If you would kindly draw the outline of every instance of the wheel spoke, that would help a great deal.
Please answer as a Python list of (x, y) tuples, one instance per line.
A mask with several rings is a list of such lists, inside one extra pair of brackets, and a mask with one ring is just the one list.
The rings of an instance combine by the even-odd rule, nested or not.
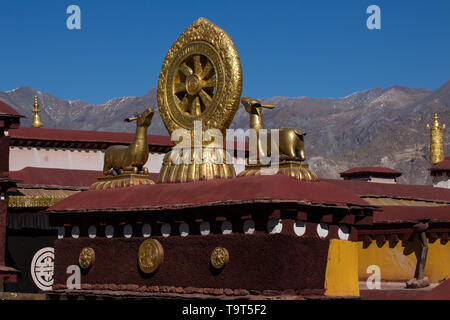
[(194, 59), (194, 73), (198, 75), (201, 75), (202, 73), (202, 67), (200, 59), (201, 58), (200, 55), (195, 55), (193, 59)]
[(190, 112), (192, 109), (192, 100), (189, 95), (185, 95), (180, 104), (181, 109), (185, 112)]
[(214, 73), (214, 69), (212, 63), (209, 61), (208, 60), (203, 70), (201, 78), (204, 79), (209, 79)]
[(183, 82), (179, 83), (176, 83), (175, 86), (175, 93), (186, 92), (186, 84)]
[(199, 94), (200, 97), (202, 101), (205, 106), (205, 107), (209, 107), (211, 105), (212, 99), (206, 92), (202, 89)]
[(210, 88), (212, 88), (216, 86), (216, 80), (215, 78), (211, 78), (211, 79), (205, 81), (204, 79), (203, 82), (203, 87)]
[(200, 98), (197, 96), (194, 101), (193, 104), (193, 108), (191, 110), (191, 114), (194, 115), (199, 116), (201, 113), (201, 109)]
[(184, 61), (179, 68), (180, 71), (187, 77), (193, 74), (193, 73), (192, 69), (188, 66), (187, 65)]

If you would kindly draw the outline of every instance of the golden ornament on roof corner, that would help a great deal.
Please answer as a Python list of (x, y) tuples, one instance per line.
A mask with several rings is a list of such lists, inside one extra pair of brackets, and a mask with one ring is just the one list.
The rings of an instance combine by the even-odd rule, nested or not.
[(435, 164), (444, 160), (443, 136), (443, 129), (445, 129), (445, 123), (441, 126), (438, 120), (439, 118), (436, 112), (434, 116), (434, 121), (432, 125), (427, 124), (427, 128), (430, 129), (430, 161), (429, 159), (430, 164)]
[(123, 121), (127, 122), (136, 121), (136, 133), (133, 141), (129, 146), (117, 145), (111, 146), (106, 149), (104, 157), (104, 162), (103, 173), (110, 176), (98, 178), (98, 181), (90, 186), (90, 190), (99, 190), (113, 188), (133, 186), (143, 184), (155, 184), (149, 177), (148, 172), (148, 168), (143, 167), (147, 161), (149, 156), (148, 139), (148, 128), (151, 124), (154, 113), (154, 108), (149, 108), (133, 117), (127, 118)]
[(34, 110), (32, 111), (34, 114), (33, 118), (32, 127), (36, 128), (40, 128), (43, 127), (39, 114), (40, 110), (39, 111), (38, 97), (36, 96), (34, 96)]
[(266, 165), (262, 164), (259, 159), (260, 155), (267, 157), (271, 157), (271, 132), (267, 130), (266, 153), (263, 152), (262, 142), (259, 135), (259, 130), (264, 129), (264, 125), (262, 115), (262, 108), (274, 109), (275, 105), (262, 104), (259, 100), (247, 97), (243, 97), (241, 101), (245, 109), (249, 113), (250, 119), (250, 128), (256, 130), (257, 151), (258, 158), (256, 164), (250, 164), (246, 165), (245, 170), (240, 173), (239, 176), (261, 175), (261, 168), (274, 168), (272, 174), (280, 173), (288, 175), (300, 180), (317, 180), (318, 176), (314, 171), (310, 170), (306, 161), (304, 146), (304, 136), (307, 134), (295, 128), (279, 128), (278, 154), (279, 162)]
[[(181, 34), (179, 38), (172, 44), (163, 62), (159, 78), (157, 92), (158, 107), (163, 121), (170, 134), (177, 129), (183, 129), (190, 130), (191, 136), (193, 142), (194, 121), (201, 121), (202, 129), (202, 134), (209, 129), (219, 129), (224, 138), (226, 130), (230, 125), (239, 106), (239, 101), (242, 90), (242, 73), (240, 59), (236, 48), (232, 40), (227, 33), (206, 19), (199, 18)], [(178, 163), (172, 161), (172, 151), (166, 154), (157, 182), (181, 182), (235, 177), (234, 164), (225, 164), (227, 155), (226, 151), (221, 148), (206, 148), (202, 141), (201, 152), (202, 159), (194, 164), (196, 155), (192, 148), (191, 153), (184, 156), (192, 159), (191, 163)], [(216, 161), (219, 156), (223, 161)]]

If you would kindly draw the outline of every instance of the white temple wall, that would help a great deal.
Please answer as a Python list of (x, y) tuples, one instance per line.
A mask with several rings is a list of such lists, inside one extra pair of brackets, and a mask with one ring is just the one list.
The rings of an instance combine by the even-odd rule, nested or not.
[(436, 187), (445, 188), (449, 188), (450, 190), (450, 177), (445, 174), (437, 176), (435, 176), (433, 178), (433, 186)]
[[(85, 170), (94, 170), (99, 171), (103, 170), (104, 151), (99, 150), (79, 149), (40, 148), (32, 147), (10, 147), (9, 165), (10, 171), (17, 171), (27, 167), (54, 168), (68, 169)], [(149, 169), (149, 172), (159, 172), (164, 154), (150, 152), (148, 161), (145, 166)]]
[[(30, 147), (15, 147), (10, 147), (9, 166), (9, 171), (18, 171), (26, 167), (53, 168), (83, 170), (90, 170), (103, 171), (104, 151), (100, 150), (84, 149), (42, 148)], [(150, 152), (148, 162), (144, 165), (153, 173), (159, 173), (162, 163), (165, 153), (160, 153)], [(244, 162), (234, 158), (234, 166), (237, 174), (245, 169)]]

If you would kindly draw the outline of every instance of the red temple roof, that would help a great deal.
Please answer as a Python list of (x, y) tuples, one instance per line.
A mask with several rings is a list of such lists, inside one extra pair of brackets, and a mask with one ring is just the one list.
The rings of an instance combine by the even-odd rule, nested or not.
[(18, 184), (18, 186), (43, 186), (47, 187), (51, 186), (58, 187), (73, 187), (77, 188), (84, 187), (88, 187), (98, 180), (96, 179), (104, 175), (101, 171), (87, 170), (74, 170), (66, 169), (46, 168), (26, 167), (18, 171), (10, 171), (9, 176), (14, 179), (19, 179), (24, 181)]
[(432, 222), (450, 222), (450, 206), (423, 207), (411, 206), (382, 206), (382, 211), (374, 212), (373, 223), (389, 223), (418, 222), (422, 220), (428, 220)]
[(15, 110), (7, 104), (1, 101), (0, 102), (0, 115), (3, 116), (9, 116), (20, 117), (24, 117), (21, 115)]
[(435, 172), (446, 171), (450, 171), (450, 157), (445, 157), (445, 159), (443, 161), (439, 162), (431, 167), (430, 169), (431, 173)]
[[(10, 135), (13, 138), (27, 139), (46, 140), (74, 141), (91, 142), (125, 143), (128, 144), (134, 140), (135, 133), (115, 132), (98, 131), (78, 130), (54, 129), (44, 128), (22, 127), (18, 129), (11, 130)], [(153, 135), (148, 135), (149, 144), (152, 144), (168, 146), (172, 146), (173, 144), (169, 136)]]
[[(9, 171), (9, 177), (13, 179), (23, 180), (17, 184), (20, 187), (27, 187), (60, 188), (62, 189), (67, 188), (87, 188), (98, 180), (96, 179), (104, 176), (102, 171), (88, 170), (59, 169), (55, 168), (47, 168), (27, 167), (17, 171)], [(149, 175), (152, 180), (156, 181), (159, 173), (150, 173)]]
[(387, 197), (401, 199), (422, 200), (427, 201), (450, 202), (450, 189), (421, 185), (392, 184), (384, 183), (374, 183), (362, 181), (350, 180), (324, 179), (322, 180), (342, 187), (360, 196), (373, 197)]
[(209, 206), (251, 203), (290, 203), (315, 206), (327, 206), (345, 208), (376, 208), (354, 194), (345, 189), (330, 183), (322, 181), (300, 181), (288, 176), (281, 175), (240, 177), (233, 179), (219, 179), (204, 181), (147, 185), (142, 185), (134, 187), (103, 190), (90, 190), (76, 194), (59, 202), (47, 210), (52, 213), (61, 212), (95, 212), (153, 210), (178, 209)]
[(388, 176), (397, 177), (401, 175), (401, 172), (385, 167), (356, 167), (345, 171), (339, 174), (343, 177), (348, 176), (371, 174)]

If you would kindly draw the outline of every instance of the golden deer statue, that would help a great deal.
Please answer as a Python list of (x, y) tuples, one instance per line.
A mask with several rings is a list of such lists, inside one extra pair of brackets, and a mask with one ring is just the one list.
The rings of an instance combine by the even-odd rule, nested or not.
[(125, 119), (126, 122), (136, 121), (136, 132), (133, 143), (128, 146), (116, 145), (108, 147), (105, 153), (103, 172), (106, 175), (111, 174), (114, 176), (124, 173), (141, 173), (148, 174), (148, 169), (142, 166), (147, 162), (149, 155), (149, 151), (147, 137), (148, 128), (151, 124), (154, 113), (153, 108), (149, 108), (139, 115)]
[[(295, 128), (279, 128), (279, 161), (285, 161), (289, 160), (296, 161), (305, 161), (304, 142), (304, 136), (307, 134)], [(261, 140), (259, 136), (259, 130), (264, 128), (262, 116), (262, 108), (272, 109), (276, 106), (268, 104), (263, 104), (258, 100), (247, 97), (243, 97), (241, 101), (245, 109), (250, 114), (250, 128), (256, 130), (257, 136), (257, 149), (258, 155), (265, 155), (260, 153), (263, 149), (261, 146)], [(271, 156), (271, 134), (269, 130), (267, 133), (267, 153), (265, 156)]]

